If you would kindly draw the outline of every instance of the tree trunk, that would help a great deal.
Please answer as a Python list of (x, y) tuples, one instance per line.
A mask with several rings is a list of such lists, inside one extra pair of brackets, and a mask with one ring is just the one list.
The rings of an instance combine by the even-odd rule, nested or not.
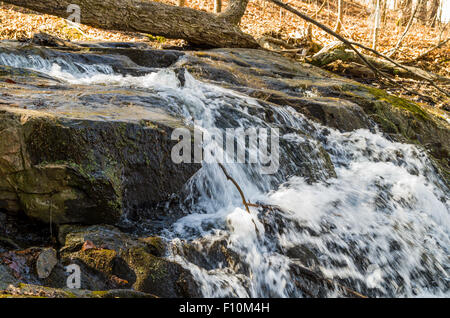
[(338, 20), (334, 31), (337, 33), (339, 33), (342, 27), (343, 19), (343, 0), (338, 0)]
[(4, 0), (4, 2), (34, 10), (38, 12), (68, 18), (67, 9), (69, 5), (78, 5), (81, 9), (80, 22), (87, 25), (105, 29), (123, 31), (149, 33), (175, 39), (184, 39), (194, 44), (215, 47), (242, 47), (255, 48), (259, 47), (258, 43), (249, 35), (242, 32), (237, 25), (245, 12), (249, 0), (231, 0), (228, 9), (222, 14), (218, 15), (183, 7), (179, 7), (156, 2), (152, 2), (141, 0)]
[(428, 0), (422, 0), (418, 9), (418, 13), (417, 17), (421, 24), (424, 25), (426, 24), (427, 20), (427, 10)]
[(219, 17), (224, 19), (231, 24), (236, 25), (238, 25), (242, 18), (246, 10), (249, 0), (230, 0), (227, 8), (223, 13), (219, 14)]
[(214, 5), (214, 12), (217, 14), (222, 12), (222, 0), (215, 0)]
[(383, 26), (386, 22), (387, 14), (387, 4), (388, 0), (382, 0), (381, 18), (381, 23)]
[(413, 1), (411, 0), (402, 0), (400, 5), (401, 9), (401, 16), (399, 21), (399, 25), (402, 26), (406, 26), (408, 23), (411, 17), (412, 13), (412, 9)]
[(432, 1), (429, 12), (428, 18), (428, 22), (430, 26), (434, 27), (436, 22), (440, 5), (440, 0), (432, 0)]
[(372, 49), (376, 50), (377, 44), (378, 36), (380, 25), (380, 0), (377, 0), (376, 3), (375, 13), (374, 18), (373, 37), (372, 45)]

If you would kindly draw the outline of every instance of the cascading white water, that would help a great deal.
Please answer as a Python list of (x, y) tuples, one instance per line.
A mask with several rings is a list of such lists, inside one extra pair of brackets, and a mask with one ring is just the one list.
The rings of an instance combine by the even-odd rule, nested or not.
[[(36, 56), (26, 58), (0, 54), (0, 64), (44, 71), (55, 77), (76, 85), (114, 85), (147, 89), (165, 101), (165, 110), (184, 117), (187, 123), (201, 121), (200, 129), (225, 128), (281, 127), (281, 152), (287, 153), (293, 149), (309, 149), (308, 157), (296, 165), (314, 166), (318, 171), (325, 171), (327, 163), (315, 154), (321, 146), (328, 152), (336, 171), (336, 179), (319, 173), (312, 182), (304, 176), (285, 173), (291, 161), (281, 167), (281, 172), (273, 176), (262, 175), (258, 165), (226, 164), (226, 169), (239, 184), (249, 201), (279, 206), (280, 210), (267, 213), (255, 208), (248, 214), (236, 189), (226, 178), (217, 164), (207, 164), (188, 182), (184, 207), (190, 213), (161, 234), (172, 242), (173, 250), (168, 257), (178, 262), (191, 271), (199, 284), (205, 297), (291, 297), (304, 295), (295, 285), (291, 266), (296, 260), (285, 251), (298, 247), (313, 252), (317, 258), (316, 270), (321, 271), (325, 277), (344, 281), (355, 289), (381, 296), (449, 296), (449, 283), (450, 209), (448, 188), (443, 184), (425, 153), (417, 147), (387, 140), (381, 133), (362, 130), (344, 133), (311, 122), (292, 108), (261, 105), (255, 100), (222, 88), (197, 81), (186, 72), (184, 86), (172, 70), (166, 69), (140, 77), (125, 76), (113, 73), (111, 67), (99, 65), (75, 65), (68, 61), (48, 61)], [(223, 240), (239, 264), (228, 266), (207, 253), (209, 247)], [(212, 266), (205, 267), (189, 258), (182, 251), (185, 240), (195, 245)], [(270, 107), (274, 114), (274, 123), (268, 124), (261, 117), (264, 107)], [(330, 291), (329, 296), (336, 296)]]
[(0, 65), (11, 66), (10, 67), (31, 69), (52, 75), (56, 77), (60, 74), (64, 74), (62, 77), (72, 78), (77, 77), (85, 77), (93, 75), (106, 74), (112, 74), (113, 70), (110, 66), (99, 64), (91, 65), (67, 60), (61, 57), (54, 58), (53, 60), (49, 60), (36, 55), (28, 55), (24, 56), (11, 53), (0, 53)]

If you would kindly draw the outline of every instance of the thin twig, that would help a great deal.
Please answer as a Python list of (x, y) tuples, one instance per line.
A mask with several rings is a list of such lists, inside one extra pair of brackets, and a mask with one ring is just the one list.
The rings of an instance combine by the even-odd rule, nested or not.
[(231, 181), (235, 186), (239, 192), (241, 196), (243, 203), (246, 208), (247, 212), (250, 214), (249, 206), (244, 194), (238, 183), (230, 176), (224, 166), (220, 163), (218, 163), (219, 167), (221, 168), (225, 175), (228, 181)]
[[(450, 97), (450, 93), (436, 85), (433, 80), (414, 72), (405, 66), (401, 64), (389, 57), (371, 48), (367, 47), (362, 44), (355, 42), (350, 42), (354, 45), (362, 48), (371, 52), (380, 57), (385, 59), (393, 64), (398, 67), (412, 74), (413, 74), (419, 78), (428, 82), (434, 87), (444, 94)], [(416, 92), (412, 92), (412, 93), (417, 94)]]
[(449, 42), (450, 38), (450, 37), (445, 40), (440, 42), (436, 45), (425, 52), (417, 57), (405, 63), (407, 63), (407, 64), (418, 61), (419, 60), (423, 58), (430, 53), (435, 50), (443, 46)]
[[(306, 36), (308, 41), (312, 42), (312, 25), (310, 22), (307, 27)], [(315, 13), (313, 16), (313, 18), (317, 18), (317, 17), (321, 11), (322, 11), (325, 6), (327, 2), (325, 1), (324, 0), (321, 6)]]

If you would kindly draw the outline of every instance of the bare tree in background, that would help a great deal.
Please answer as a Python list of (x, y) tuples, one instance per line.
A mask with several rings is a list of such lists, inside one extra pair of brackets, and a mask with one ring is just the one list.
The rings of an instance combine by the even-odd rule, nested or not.
[(418, 22), (419, 20), (421, 24), (424, 25), (427, 23), (427, 19), (428, 15), (427, 14), (428, 0), (422, 0), (420, 3), (418, 10), (417, 16)]
[(411, 0), (400, 0), (400, 3), (401, 15), (399, 20), (398, 23), (400, 26), (406, 26), (408, 23), (411, 17), (412, 13), (412, 9), (413, 1)]
[(440, 8), (441, 1), (439, 0), (431, 0), (431, 3), (428, 16), (428, 19), (427, 19), (430, 26), (434, 27), (438, 18), (439, 6)]
[(381, 0), (382, 4), (381, 15), (381, 23), (384, 25), (386, 23), (387, 13), (387, 4), (388, 0)]
[(372, 49), (376, 50), (378, 38), (378, 36), (380, 25), (380, 19), (381, 15), (380, 12), (381, 10), (380, 5), (380, 1), (382, 0), (376, 0), (375, 12), (374, 17), (373, 37), (372, 45)]
[(214, 12), (217, 13), (221, 13), (222, 11), (222, 0), (215, 0), (214, 5)]
[(338, 18), (334, 31), (338, 33), (341, 31), (343, 20), (343, 0), (338, 0), (338, 15), (337, 13)]

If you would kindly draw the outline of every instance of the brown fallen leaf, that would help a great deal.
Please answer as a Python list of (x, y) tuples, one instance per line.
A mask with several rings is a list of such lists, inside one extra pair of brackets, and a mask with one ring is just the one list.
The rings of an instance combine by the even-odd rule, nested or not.
[(89, 240), (87, 240), (83, 245), (81, 250), (84, 251), (91, 249), (95, 249), (97, 248), (93, 242)]
[(114, 275), (112, 275), (110, 279), (112, 279), (110, 280), (116, 284), (116, 285), (121, 286), (125, 286), (129, 284), (130, 283), (126, 280), (120, 278)]

